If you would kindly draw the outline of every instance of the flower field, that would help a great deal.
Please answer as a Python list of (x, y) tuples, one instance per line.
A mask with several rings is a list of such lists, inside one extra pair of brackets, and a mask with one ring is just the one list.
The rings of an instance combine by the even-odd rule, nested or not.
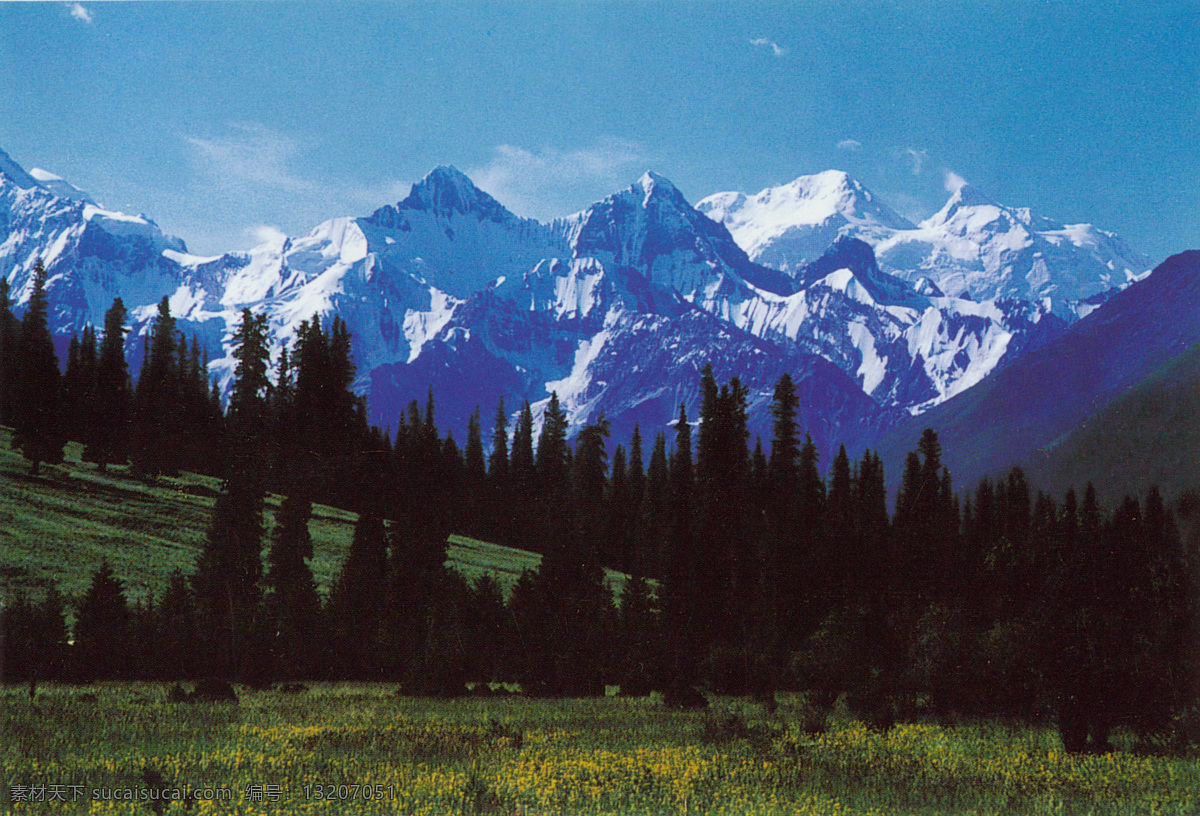
[(772, 714), (745, 700), (716, 700), (710, 712), (672, 712), (653, 699), (534, 700), (500, 696), (437, 702), (397, 697), (384, 685), (325, 685), (300, 694), (242, 690), (239, 705), (168, 703), (165, 687), (149, 684), (105, 684), (90, 689), (45, 687), (32, 704), (24, 690), (9, 689), (2, 695), (4, 802), (14, 813), (258, 813), (521, 814), (847, 814), (1192, 814), (1200, 812), (1200, 768), (1194, 760), (1142, 757), (1125, 754), (1080, 757), (1065, 755), (1054, 730), (985, 725), (900, 725), (884, 735), (835, 716), (824, 733), (805, 734), (800, 724), (812, 719), (800, 700), (786, 697)]

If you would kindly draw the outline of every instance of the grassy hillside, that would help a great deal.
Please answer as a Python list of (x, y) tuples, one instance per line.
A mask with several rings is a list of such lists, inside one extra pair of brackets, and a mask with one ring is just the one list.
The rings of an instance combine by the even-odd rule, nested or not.
[[(11, 430), (0, 427), (0, 594), (22, 589), (37, 593), (52, 581), (69, 597), (82, 597), (93, 573), (106, 558), (134, 598), (160, 597), (172, 570), (190, 574), (204, 541), (214, 501), (220, 489), (220, 480), (190, 473), (148, 482), (131, 478), (126, 467), (112, 467), (106, 475), (80, 460), (81, 445), (69, 444), (63, 465), (43, 468), (40, 477), (30, 480), (26, 461), (9, 447)], [(540, 555), (459, 536), (450, 536), (447, 562), (471, 580), (490, 573), (508, 590), (525, 570), (538, 567)], [(357, 514), (316, 504), (310, 526), (315, 552), (311, 565), (320, 591), (327, 594), (349, 549)], [(282, 497), (269, 494), (266, 505), (264, 556)], [(609, 572), (609, 582), (616, 590), (624, 584), (625, 575)]]

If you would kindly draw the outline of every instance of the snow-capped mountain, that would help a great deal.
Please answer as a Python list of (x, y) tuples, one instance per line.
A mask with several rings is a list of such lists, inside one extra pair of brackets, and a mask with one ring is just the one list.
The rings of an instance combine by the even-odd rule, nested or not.
[(71, 335), (89, 323), (99, 326), (114, 297), (120, 297), (130, 307), (151, 303), (176, 292), (185, 281), (185, 269), (174, 259), (187, 253), (182, 240), (164, 234), (152, 220), (104, 209), (79, 189), (46, 171), (26, 172), (0, 150), (0, 274), (8, 280), (12, 302), (23, 305), (31, 293), (33, 268), (39, 257), (47, 269), (52, 324), (57, 334)]
[[(512, 412), (527, 398), (539, 413), (555, 390), (575, 429), (604, 415), (613, 423), (614, 441), (624, 441), (635, 421), (649, 434), (672, 420), (683, 402), (695, 416), (699, 370), (710, 361), (719, 380), (737, 376), (750, 388), (752, 429), (769, 435), (768, 406), (774, 382), (786, 370), (797, 380), (806, 425), (825, 453), (867, 437), (902, 413), (923, 410), (969, 388), (1001, 365), (1064, 327), (1044, 305), (1019, 297), (978, 301), (957, 296), (929, 278), (890, 274), (867, 243), (845, 236), (858, 228), (880, 245), (918, 231), (843, 174), (831, 173), (789, 186), (787, 197), (756, 196), (759, 209), (804, 200), (841, 234), (816, 259), (776, 269), (754, 262), (723, 223), (693, 207), (667, 179), (653, 173), (575, 215), (546, 224), (517, 217), (452, 167), (438, 167), (414, 185), (409, 196), (368, 216), (331, 218), (305, 236), (272, 241), (249, 251), (199, 258), (147, 219), (104, 210), (71, 184), (49, 172), (28, 173), (0, 153), (0, 272), (8, 276), (18, 308), (27, 298), (27, 282), (36, 256), (47, 263), (54, 330), (66, 338), (89, 322), (99, 325), (113, 297), (121, 296), (132, 313), (134, 349), (165, 295), (182, 332), (198, 336), (211, 353), (211, 372), (227, 385), (232, 377), (231, 337), (244, 307), (267, 314), (276, 353), (292, 342), (302, 320), (342, 316), (354, 337), (358, 392), (368, 394), (372, 423), (391, 425), (404, 405), (433, 386), (443, 427), (462, 429), (475, 406), (488, 414), (502, 395)], [(964, 204), (940, 222), (955, 224)]]
[(749, 196), (739, 193), (719, 193), (702, 200), (697, 208), (724, 224), (755, 261), (792, 272), (824, 251), (839, 237), (853, 236), (873, 246), (882, 270), (916, 284), (927, 277), (946, 295), (982, 301), (1009, 299), (1036, 301), (1069, 323), (1088, 312), (1112, 293), (1147, 274), (1151, 262), (1114, 234), (1087, 224), (1062, 225), (1024, 209), (1002, 206), (968, 183), (958, 183), (942, 209), (916, 226), (904, 220), (861, 185), (840, 171), (827, 171)]
[(914, 225), (895, 212), (845, 172), (831, 169), (819, 174), (802, 176), (785, 185), (765, 189), (753, 196), (738, 192), (717, 193), (699, 201), (695, 208), (726, 226), (739, 245), (758, 263), (790, 273), (818, 259), (839, 237), (852, 236), (873, 245), (889, 237), (896, 231), (913, 229)]
[(968, 296), (976, 300), (1011, 298), (1045, 302), (1054, 312), (1069, 319), (1085, 314), (1097, 305), (1097, 297), (1115, 291), (1144, 276), (1151, 268), (1151, 262), (1114, 234), (1087, 224), (1063, 225), (1032, 213), (1028, 208), (1011, 208), (998, 204), (968, 183), (955, 190), (942, 209), (910, 231), (900, 231), (874, 245), (882, 267), (901, 277), (928, 275), (945, 293)]

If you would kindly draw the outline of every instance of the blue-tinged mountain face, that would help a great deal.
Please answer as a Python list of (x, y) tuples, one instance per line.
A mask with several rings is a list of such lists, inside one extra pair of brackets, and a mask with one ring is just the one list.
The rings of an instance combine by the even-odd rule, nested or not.
[[(899, 417), (924, 411), (972, 388), (1028, 350), (1048, 346), (1067, 324), (1039, 300), (951, 297), (929, 277), (898, 275), (877, 261), (873, 241), (885, 232), (915, 230), (842, 173), (830, 173), (757, 205), (777, 214), (788, 201), (822, 206), (872, 240), (840, 235), (811, 261), (776, 270), (754, 262), (723, 223), (693, 207), (670, 181), (653, 172), (577, 215), (548, 224), (517, 217), (454, 168), (438, 167), (413, 186), (408, 196), (365, 217), (332, 218), (306, 235), (271, 242), (247, 251), (200, 259), (145, 218), (104, 210), (56, 175), (40, 171), (43, 182), (0, 155), (0, 266), (19, 305), (35, 256), (50, 266), (53, 326), (65, 339), (89, 322), (99, 325), (114, 296), (122, 296), (134, 319), (133, 348), (166, 295), (182, 331), (208, 346), (212, 374), (228, 388), (236, 365), (228, 343), (244, 307), (268, 315), (276, 355), (292, 341), (302, 320), (342, 316), (353, 336), (358, 392), (368, 395), (372, 423), (394, 427), (407, 404), (435, 389), (440, 424), (461, 439), (472, 411), (491, 417), (501, 396), (514, 416), (526, 399), (538, 415), (554, 391), (575, 430), (604, 416), (613, 424), (612, 444), (625, 443), (635, 422), (646, 436), (674, 421), (681, 403), (695, 416), (700, 371), (710, 362), (721, 382), (737, 375), (750, 389), (750, 422), (754, 433), (770, 437), (769, 405), (774, 384), (786, 370), (798, 384), (804, 408), (801, 420), (829, 460), (838, 443), (863, 444)], [(963, 196), (947, 222), (985, 205)], [(1028, 216), (1029, 229), (1050, 226)]]
[(1121, 291), (1086, 317), (999, 370), (975, 388), (889, 430), (878, 443), (886, 464), (897, 467), (925, 426), (938, 429), (944, 460), (960, 484), (970, 485), (985, 475), (997, 476), (1016, 463), (1029, 467), (1052, 453), (1080, 424), (1200, 342), (1200, 252), (1192, 251), (1176, 255), (1159, 265), (1149, 276)]

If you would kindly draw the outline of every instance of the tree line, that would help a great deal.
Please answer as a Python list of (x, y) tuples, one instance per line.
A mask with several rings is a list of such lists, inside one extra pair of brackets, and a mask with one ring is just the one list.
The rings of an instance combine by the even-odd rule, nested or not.
[[(222, 476), (223, 484), (193, 575), (174, 574), (161, 598), (130, 606), (119, 577), (102, 565), (77, 610), (74, 645), (68, 649), (63, 598), (52, 591), (40, 605), (21, 600), (5, 609), (5, 679), (28, 675), (176, 679), (214, 674), (263, 684), (283, 677), (396, 681), (411, 693), (458, 693), (467, 681), (512, 680), (534, 694), (595, 694), (613, 682), (629, 693), (703, 686), (716, 692), (765, 696), (790, 687), (827, 711), (842, 694), (853, 712), (879, 727), (923, 716), (991, 716), (1057, 723), (1068, 750), (1106, 751), (1118, 725), (1181, 742), (1197, 702), (1200, 560), (1195, 537), (1183, 537), (1157, 489), (1105, 513), (1091, 488), (1056, 499), (1033, 488), (1019, 469), (957, 494), (934, 431), (927, 429), (906, 461), (893, 514), (879, 457), (869, 450), (853, 461), (841, 447), (823, 476), (816, 447), (797, 425), (798, 396), (786, 373), (774, 387), (772, 439), (749, 446), (746, 389), (736, 377), (719, 385), (710, 366), (701, 373), (699, 416), (680, 415), (645, 447), (639, 428), (608, 457), (610, 426), (603, 418), (583, 427), (569, 445), (567, 415), (552, 393), (535, 440), (533, 408), (525, 401), (510, 432), (508, 408), (497, 404), (487, 451), (479, 408), (471, 418), (463, 447), (437, 430), (434, 393), (409, 405), (393, 432), (367, 426), (365, 401), (354, 395), (351, 338), (343, 321), (308, 320), (272, 367), (266, 318), (244, 310), (232, 344), (237, 367), (224, 411), (199, 344), (179, 337), (165, 298), (150, 332), (142, 372), (133, 388), (123, 356), (125, 310), (115, 301), (99, 341), (90, 329), (73, 342), (61, 380), (46, 324), (43, 272), (22, 322), (15, 322), (0, 289), (0, 408), (34, 474), (74, 437), (100, 469), (125, 463), (144, 479), (188, 469)], [(490, 577), (471, 584), (446, 566), (446, 536), (453, 531), (542, 553), (541, 568), (523, 576), (507, 597)], [(314, 503), (333, 504), (359, 513), (349, 554), (327, 599), (315, 591), (309, 524)], [(268, 491), (284, 496), (268, 541), (262, 516)], [(615, 603), (603, 566), (631, 575)], [(1178, 509), (1192, 522), (1197, 509), (1185, 500)]]

